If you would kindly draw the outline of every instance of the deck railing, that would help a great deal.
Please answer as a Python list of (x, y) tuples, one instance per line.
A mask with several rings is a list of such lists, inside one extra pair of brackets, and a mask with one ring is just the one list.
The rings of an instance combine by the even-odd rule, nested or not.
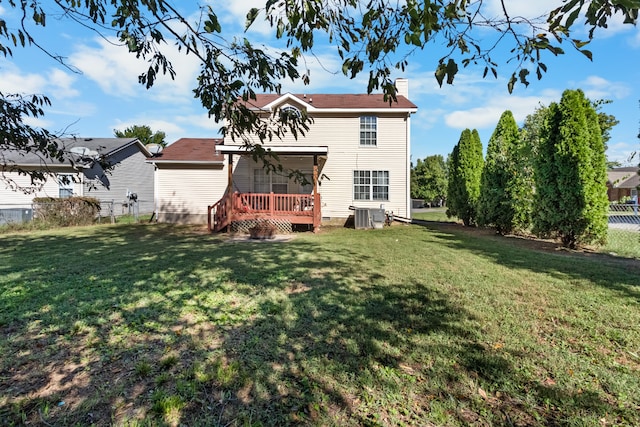
[(285, 219), (293, 223), (310, 224), (316, 224), (316, 212), (314, 208), (314, 195), (308, 194), (248, 193), (234, 192), (229, 198), (226, 193), (223, 198), (208, 208), (208, 215), (209, 221), (208, 226), (210, 231), (220, 231), (229, 225), (233, 221), (264, 218)]
[(265, 193), (234, 193), (232, 196), (232, 203), (234, 214), (239, 217), (249, 214), (269, 214), (273, 216), (313, 216), (313, 195), (303, 194), (287, 194)]

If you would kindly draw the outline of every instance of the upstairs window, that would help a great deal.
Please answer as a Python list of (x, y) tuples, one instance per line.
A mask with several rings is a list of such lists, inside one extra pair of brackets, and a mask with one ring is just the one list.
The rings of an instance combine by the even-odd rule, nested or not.
[(377, 146), (377, 117), (373, 116), (361, 116), (360, 119), (360, 146)]
[(282, 108), (281, 108), (279, 113), (281, 118), (285, 121), (290, 119), (294, 119), (299, 120), (301, 117), (301, 113), (298, 109), (294, 107), (289, 105)]

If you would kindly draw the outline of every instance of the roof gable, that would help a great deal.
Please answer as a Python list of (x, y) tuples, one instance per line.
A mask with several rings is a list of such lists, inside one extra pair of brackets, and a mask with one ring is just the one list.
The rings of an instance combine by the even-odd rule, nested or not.
[(61, 138), (55, 140), (56, 144), (66, 152), (63, 160), (51, 159), (36, 150), (29, 151), (21, 150), (4, 150), (0, 151), (0, 160), (8, 165), (23, 166), (62, 166), (71, 162), (77, 162), (78, 158), (72, 152), (72, 148), (85, 148), (91, 151), (97, 152), (101, 157), (106, 158), (116, 153), (133, 145), (137, 145), (140, 151), (146, 156), (152, 155), (140, 142), (137, 138)]
[(274, 94), (257, 94), (255, 100), (250, 100), (243, 103), (250, 108), (269, 111), (281, 105), (288, 103), (297, 103), (305, 108), (309, 111), (334, 110), (351, 110), (355, 111), (364, 110), (403, 111), (413, 111), (417, 110), (417, 106), (403, 96), (397, 95), (397, 102), (393, 102), (385, 101), (383, 94), (293, 94), (287, 93), (282, 95)]

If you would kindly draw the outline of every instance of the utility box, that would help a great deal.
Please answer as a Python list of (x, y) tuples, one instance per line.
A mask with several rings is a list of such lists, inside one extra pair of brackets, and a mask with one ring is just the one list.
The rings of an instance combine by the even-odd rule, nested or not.
[(0, 209), (0, 224), (17, 223), (30, 222), (33, 218), (33, 209), (29, 208), (11, 208), (7, 209)]
[(382, 229), (384, 226), (386, 217), (384, 209), (369, 209), (369, 212), (370, 220), (374, 228), (378, 229)]

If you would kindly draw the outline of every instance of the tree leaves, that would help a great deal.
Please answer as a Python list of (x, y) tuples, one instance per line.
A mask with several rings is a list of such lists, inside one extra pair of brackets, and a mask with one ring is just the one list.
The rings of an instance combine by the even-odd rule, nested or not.
[(454, 78), (458, 71), (458, 66), (454, 60), (450, 58), (445, 65), (442, 59), (437, 68), (435, 72), (435, 76), (438, 83), (441, 88), (441, 86), (446, 77), (447, 84), (453, 84)]

